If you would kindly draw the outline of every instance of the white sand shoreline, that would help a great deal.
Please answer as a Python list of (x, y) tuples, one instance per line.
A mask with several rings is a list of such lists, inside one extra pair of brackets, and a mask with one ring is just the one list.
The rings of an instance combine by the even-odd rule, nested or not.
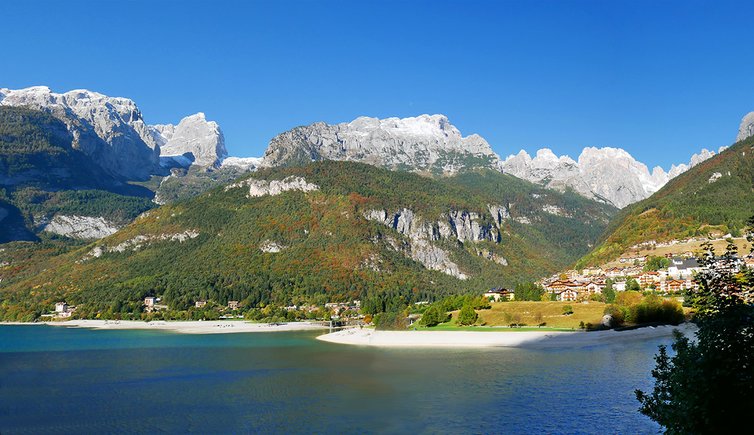
[(295, 322), (276, 324), (254, 323), (238, 320), (194, 321), (156, 321), (146, 322), (142, 321), (112, 320), (70, 320), (65, 321), (28, 323), (20, 322), (1, 322), (0, 326), (5, 325), (46, 325), (60, 327), (82, 328), (104, 330), (157, 330), (188, 334), (214, 334), (237, 333), (321, 330), (328, 328), (322, 324), (309, 322)]
[(674, 328), (688, 336), (693, 335), (697, 328), (691, 324), (683, 324), (678, 326), (646, 327), (623, 331), (612, 330), (588, 332), (578, 331), (570, 332), (548, 331), (524, 331), (518, 332), (504, 331), (377, 331), (370, 329), (347, 329), (319, 336), (317, 340), (340, 344), (364, 346), (405, 348), (427, 347), (442, 348), (464, 348), (509, 347), (544, 349), (549, 348), (574, 348), (612, 344), (633, 341), (639, 341), (672, 336)]

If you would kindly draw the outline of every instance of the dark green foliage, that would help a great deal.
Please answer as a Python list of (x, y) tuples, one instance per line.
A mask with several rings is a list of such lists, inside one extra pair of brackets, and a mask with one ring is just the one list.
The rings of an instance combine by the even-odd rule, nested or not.
[(191, 167), (188, 171), (180, 170), (175, 171), (178, 175), (171, 176), (163, 179), (156, 188), (156, 196), (161, 203), (170, 203), (195, 197), (218, 186), (229, 183), (241, 176), (246, 172), (234, 167), (225, 167), (218, 169), (207, 170), (203, 168), (197, 168)]
[(514, 296), (516, 301), (540, 301), (545, 293), (544, 288), (532, 282), (524, 282), (516, 285), (514, 292)]
[(652, 375), (656, 379), (652, 392), (635, 391), (641, 406), (640, 411), (662, 425), (669, 434), (701, 433), (737, 433), (750, 425), (750, 414), (754, 405), (754, 308), (751, 304), (751, 296), (754, 291), (754, 278), (751, 269), (737, 274), (729, 267), (734, 263), (735, 246), (730, 245), (721, 262), (716, 262), (712, 250), (701, 260), (706, 268), (696, 278), (700, 286), (698, 291), (692, 292), (693, 304), (697, 311), (698, 330), (695, 342), (677, 332), (672, 347), (675, 354), (669, 355), (665, 346), (661, 346)]
[(437, 326), (438, 324), (443, 323), (448, 321), (450, 317), (440, 304), (433, 304), (426, 310), (424, 314), (420, 320), (420, 324), (429, 327)]
[(641, 289), (640, 285), (639, 284), (636, 279), (632, 278), (628, 278), (626, 281), (626, 291), (640, 291)]
[(458, 320), (458, 325), (471, 325), (475, 323), (478, 317), (478, 316), (474, 309), (471, 305), (464, 305), (461, 309), (459, 313)]
[(10, 220), (2, 222), (10, 228), (0, 229), (0, 242), (15, 240), (35, 240), (31, 230), (37, 227), (40, 219), (50, 219), (56, 214), (84, 216), (101, 216), (116, 224), (126, 224), (144, 211), (153, 207), (150, 190), (142, 187), (129, 185), (125, 181), (105, 172), (87, 156), (72, 147), (73, 139), (64, 124), (49, 114), (24, 108), (0, 107), (0, 183), (2, 207), (11, 213)]
[(667, 269), (670, 264), (670, 259), (664, 257), (654, 256), (649, 256), (646, 262), (644, 267), (644, 271), (656, 271), (662, 269)]
[(604, 302), (610, 304), (614, 303), (616, 298), (616, 292), (614, 289), (613, 284), (614, 284), (612, 279), (608, 278), (605, 283), (605, 287), (602, 292), (602, 294), (604, 297)]
[(651, 324), (669, 324), (676, 325), (684, 321), (685, 317), (681, 304), (674, 300), (664, 299), (653, 294), (649, 294), (644, 296), (636, 292), (631, 291), (629, 292), (622, 292), (618, 298), (614, 297), (615, 303), (608, 305), (605, 309), (605, 314), (611, 315), (613, 319), (611, 326), (620, 326), (626, 323), (634, 325)]
[(383, 312), (374, 317), (375, 328), (378, 330), (403, 330), (407, 329), (407, 322), (405, 313), (401, 312)]

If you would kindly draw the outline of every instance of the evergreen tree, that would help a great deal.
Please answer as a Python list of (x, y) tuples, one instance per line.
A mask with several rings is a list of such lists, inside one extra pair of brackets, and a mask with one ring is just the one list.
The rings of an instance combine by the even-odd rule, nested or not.
[(467, 304), (462, 307), (459, 313), (458, 322), (459, 325), (471, 325), (475, 323), (478, 317), (477, 313), (475, 311), (472, 306)]
[[(670, 357), (665, 347), (661, 345), (652, 375), (655, 379), (654, 389), (649, 393), (637, 390), (636, 395), (641, 405), (640, 411), (662, 425), (668, 433), (721, 433), (737, 431), (749, 425), (749, 413), (754, 406), (754, 277), (751, 270), (738, 271), (738, 259), (735, 245), (729, 244), (723, 257), (717, 258), (710, 244), (705, 247), (706, 253), (699, 261), (705, 268), (696, 278), (699, 289), (690, 293), (692, 304), (697, 311), (698, 330), (695, 342), (676, 331), (672, 348), (676, 354)], [(754, 218), (748, 222), (754, 224)]]

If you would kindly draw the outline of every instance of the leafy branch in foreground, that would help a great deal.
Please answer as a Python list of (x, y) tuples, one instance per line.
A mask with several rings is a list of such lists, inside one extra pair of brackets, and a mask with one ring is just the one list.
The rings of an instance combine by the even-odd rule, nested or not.
[[(731, 244), (719, 258), (709, 244), (699, 262), (705, 267), (696, 277), (699, 288), (687, 294), (697, 312), (698, 329), (695, 341), (676, 331), (672, 348), (676, 355), (670, 356), (665, 346), (660, 346), (652, 376), (655, 380), (654, 388), (649, 394), (637, 389), (636, 396), (641, 404), (640, 411), (664, 427), (667, 434), (726, 432), (745, 427), (754, 404), (754, 308), (753, 304), (754, 273), (742, 264), (735, 246)], [(749, 222), (748, 240), (752, 240), (751, 230), (754, 226), (754, 217)]]

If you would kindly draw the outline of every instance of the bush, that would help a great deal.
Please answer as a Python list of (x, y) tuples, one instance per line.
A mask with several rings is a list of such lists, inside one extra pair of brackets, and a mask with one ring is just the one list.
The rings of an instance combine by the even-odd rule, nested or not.
[(407, 329), (407, 324), (406, 317), (403, 313), (393, 312), (386, 313), (381, 313), (377, 314), (374, 318), (375, 328), (377, 330), (403, 330)]
[(564, 306), (563, 307), (563, 315), (569, 315), (573, 314), (573, 307), (570, 305), (566, 305)]
[(615, 304), (623, 306), (630, 306), (635, 305), (641, 302), (642, 298), (642, 294), (636, 291), (624, 291), (620, 292), (616, 295)]
[(656, 295), (650, 294), (642, 298), (637, 292), (625, 292), (619, 294), (615, 304), (606, 306), (604, 313), (611, 315), (613, 319), (612, 326), (619, 326), (625, 323), (641, 324), (646, 323), (661, 323), (678, 324), (682, 322), (685, 318), (682, 307), (677, 301), (673, 300), (663, 299)]
[(449, 317), (445, 310), (441, 306), (437, 304), (432, 304), (426, 311), (420, 320), (420, 324), (428, 327), (432, 327), (447, 321)]
[(610, 326), (614, 327), (621, 326), (625, 323), (627, 312), (627, 308), (613, 304), (606, 307), (603, 314), (610, 315), (612, 319)]
[(478, 316), (474, 309), (469, 305), (464, 305), (460, 311), (458, 318), (458, 325), (471, 325), (475, 323), (478, 317)]

